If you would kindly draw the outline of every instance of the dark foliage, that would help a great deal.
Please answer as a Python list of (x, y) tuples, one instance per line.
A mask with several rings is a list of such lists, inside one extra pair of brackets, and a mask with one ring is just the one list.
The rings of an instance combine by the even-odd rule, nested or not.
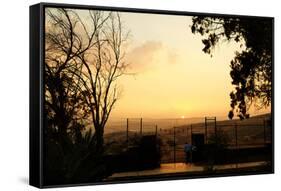
[(49, 132), (46, 140), (45, 151), (45, 158), (44, 173), (46, 174), (44, 182), (48, 185), (64, 184), (83, 183), (94, 182), (101, 181), (112, 174), (112, 171), (107, 163), (105, 155), (102, 153), (96, 151), (96, 142), (90, 130), (84, 136), (80, 135), (81, 139), (77, 142), (73, 143), (72, 139), (68, 136), (62, 136), (57, 132)]
[(51, 8), (46, 9), (45, 42), (45, 70), (44, 74), (45, 90), (44, 110), (45, 114), (44, 149), (44, 161), (45, 184), (60, 184), (94, 182), (102, 180), (112, 174), (108, 162), (113, 162), (106, 160), (103, 141), (104, 129), (112, 109), (118, 98), (118, 89), (115, 81), (125, 72), (126, 65), (123, 59), (123, 44), (126, 37), (123, 33), (121, 19), (118, 13), (114, 14), (110, 12), (106, 13), (92, 10), (88, 12), (89, 20), (87, 25), (75, 10), (60, 8)]
[(240, 119), (248, 118), (249, 116), (248, 110), (253, 103), (258, 108), (263, 108), (268, 106), (271, 104), (272, 72), (272, 19), (268, 18), (251, 18), (211, 17), (207, 17), (197, 16), (193, 18), (193, 23), (191, 27), (192, 34), (198, 33), (205, 38), (201, 41), (204, 45), (203, 52), (212, 55), (212, 51), (216, 46), (218, 44), (223, 41), (234, 41), (240, 44), (241, 48), (244, 47), (242, 51), (236, 53), (236, 55), (230, 63), (231, 70), (230, 75), (232, 79), (232, 83), (234, 86), (234, 90), (230, 93), (231, 103), (230, 102), (231, 109), (228, 116), (231, 120), (236, 112)]

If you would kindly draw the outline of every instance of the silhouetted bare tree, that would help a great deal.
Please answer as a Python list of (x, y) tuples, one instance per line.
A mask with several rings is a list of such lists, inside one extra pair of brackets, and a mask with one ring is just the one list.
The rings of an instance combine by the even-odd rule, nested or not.
[[(86, 29), (84, 24), (79, 17), (74, 11), (63, 9), (48, 9), (47, 14), (45, 48), (45, 107), (48, 119), (48, 127), (52, 126), (51, 130), (57, 130), (59, 136), (63, 136), (69, 133), (77, 132), (76, 128), (80, 128), (79, 121), (87, 118), (88, 113), (84, 103), (84, 97), (82, 94), (81, 80), (75, 76), (82, 74), (82, 65), (79, 61), (78, 56), (91, 48), (95, 44), (93, 37), (96, 32), (96, 29), (92, 30), (90, 34)], [(86, 112), (81, 112), (82, 110)]]
[[(110, 12), (100, 11), (85, 11), (83, 15), (78, 11), (70, 9), (48, 8), (46, 12), (45, 41), (45, 73), (44, 71), (45, 92), (46, 134), (45, 138), (46, 142), (46, 162), (45, 167), (47, 176), (45, 181), (51, 184), (80, 182), (101, 180), (110, 175), (111, 171), (104, 159), (103, 150), (103, 136), (104, 128), (111, 112), (118, 98), (118, 92), (117, 79), (125, 72), (126, 66), (124, 60), (124, 55), (123, 46), (127, 37), (127, 33), (123, 30), (123, 26), (119, 14)], [(91, 128), (88, 131), (86, 125)]]
[[(105, 125), (116, 102), (119, 97), (119, 90), (116, 82), (119, 77), (124, 74), (127, 67), (127, 65), (124, 61), (124, 45), (127, 39), (128, 32), (124, 32), (120, 16), (118, 13), (112, 13), (108, 16), (108, 20), (104, 23), (104, 27), (97, 31), (94, 36), (95, 44), (89, 51), (79, 55), (80, 60), (83, 64), (83, 75), (81, 76), (85, 89), (86, 101), (90, 111), (95, 131), (95, 136), (97, 143), (97, 149), (103, 149), (103, 136)], [(98, 24), (100, 16), (100, 12), (90, 12), (91, 19), (94, 26)]]
[(125, 71), (127, 66), (124, 61), (124, 54), (123, 47), (129, 34), (123, 30), (121, 19), (118, 13), (95, 11), (88, 11), (89, 20), (85, 23), (75, 11), (64, 9), (56, 9), (47, 11), (48, 17), (46, 27), (46, 56), (45, 60), (46, 96), (46, 109), (48, 113), (49, 120), (49, 124), (55, 124), (54, 129), (58, 129), (60, 136), (73, 131), (77, 139), (77, 135), (81, 136), (79, 128), (84, 127), (85, 121), (91, 117), (94, 130), (94, 135), (92, 139), (96, 144), (96, 148), (102, 149), (103, 143), (103, 134), (105, 125), (114, 106), (118, 98), (119, 93), (116, 81)]

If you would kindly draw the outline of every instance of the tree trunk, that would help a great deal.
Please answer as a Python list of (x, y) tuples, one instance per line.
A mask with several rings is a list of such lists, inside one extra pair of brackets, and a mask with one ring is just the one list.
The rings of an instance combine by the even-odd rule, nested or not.
[(104, 130), (102, 126), (100, 125), (99, 125), (95, 128), (96, 130), (96, 142), (97, 140), (96, 148), (98, 152), (103, 152), (103, 146), (104, 142), (103, 137)]

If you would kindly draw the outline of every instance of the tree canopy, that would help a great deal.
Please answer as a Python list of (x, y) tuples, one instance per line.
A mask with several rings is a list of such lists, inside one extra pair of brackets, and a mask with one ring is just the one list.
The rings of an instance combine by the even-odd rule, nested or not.
[(45, 86), (46, 105), (45, 110), (49, 126), (48, 130), (56, 132), (62, 136), (71, 135), (74, 143), (81, 139), (81, 131), (85, 129), (86, 123), (91, 123), (94, 130), (94, 134), (93, 139), (96, 143), (96, 148), (102, 149), (103, 145), (103, 134), (106, 123), (113, 108), (119, 96), (120, 92), (117, 85), (117, 79), (124, 74), (127, 67), (124, 57), (125, 56), (124, 45), (128, 36), (128, 31), (124, 29), (119, 13), (96, 11), (92, 10), (85, 12), (89, 18), (87, 24), (76, 11), (68, 9), (48, 9), (46, 13), (47, 17), (46, 27), (45, 66), (45, 77), (46, 81)]
[(46, 118), (45, 122), (47, 125), (44, 131), (46, 137), (45, 141), (46, 149), (45, 155), (46, 159), (45, 167), (46, 171), (46, 175), (44, 181), (49, 184), (72, 183), (77, 183), (95, 181), (100, 181), (112, 174), (112, 169), (106, 157), (104, 150), (104, 129), (111, 112), (120, 95), (120, 91), (118, 87), (117, 79), (125, 73), (127, 65), (124, 59), (125, 55), (125, 45), (128, 33), (123, 24), (119, 13), (90, 10), (84, 12), (85, 16), (76, 10), (60, 8), (47, 8), (46, 13), (45, 38), (45, 58), (44, 73), (45, 91), (44, 110)]
[(231, 104), (230, 102), (231, 110), (229, 111), (228, 118), (233, 119), (235, 112), (240, 119), (249, 118), (249, 110), (253, 104), (258, 109), (269, 107), (271, 103), (272, 89), (272, 39), (272, 35), (273, 23), (271, 18), (238, 17), (213, 17), (195, 16), (192, 20), (191, 32), (195, 34), (198, 33), (203, 37), (202, 43), (204, 44), (203, 52), (212, 56), (212, 53), (215, 47), (220, 43), (226, 41), (233, 41), (240, 44), (241, 50), (235, 53), (235, 57), (231, 60), (230, 65), (231, 70), (230, 75), (232, 79), (232, 84), (234, 85), (234, 89), (230, 94)]

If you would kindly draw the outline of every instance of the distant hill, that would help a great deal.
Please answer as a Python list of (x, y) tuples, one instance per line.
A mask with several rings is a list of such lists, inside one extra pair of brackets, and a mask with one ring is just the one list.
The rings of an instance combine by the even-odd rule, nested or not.
[[(235, 118), (237, 119), (231, 119), (233, 120), (227, 119), (229, 120), (224, 120), (216, 121), (217, 125), (225, 125), (225, 126), (229, 125), (233, 125), (235, 124), (240, 125), (244, 125), (259, 124), (263, 124), (264, 120), (268, 120), (271, 119), (271, 113), (267, 113), (265, 114), (264, 114), (253, 116), (247, 119), (242, 120)], [(206, 125), (204, 123), (206, 122), (202, 122), (198, 123), (191, 124), (194, 125), (195, 127), (198, 126), (202, 126)]]
[[(182, 118), (172, 119), (153, 119), (145, 118), (142, 120), (143, 126), (143, 131), (147, 131), (147, 132), (156, 130), (155, 129), (156, 124), (159, 130), (170, 129), (174, 127), (185, 127), (192, 124), (192, 125), (197, 126), (204, 126), (205, 121), (205, 117), (197, 117), (195, 118), (188, 118), (180, 119)], [(254, 124), (258, 123), (262, 124), (264, 119), (270, 119), (271, 117), (271, 113), (267, 113), (265, 114), (253, 116), (248, 119), (241, 120), (239, 119), (235, 119), (229, 120), (223, 117), (217, 117), (217, 124), (220, 125), (229, 125), (238, 124), (236, 125), (242, 124), (246, 125), (247, 124)], [(116, 120), (110, 120), (107, 124), (105, 130), (105, 134), (114, 134), (126, 131), (127, 126), (126, 121), (126, 119), (118, 119), (120, 120), (114, 119)], [(133, 119), (129, 118), (129, 131), (132, 132), (139, 132), (140, 128), (140, 118), (135, 118)]]

